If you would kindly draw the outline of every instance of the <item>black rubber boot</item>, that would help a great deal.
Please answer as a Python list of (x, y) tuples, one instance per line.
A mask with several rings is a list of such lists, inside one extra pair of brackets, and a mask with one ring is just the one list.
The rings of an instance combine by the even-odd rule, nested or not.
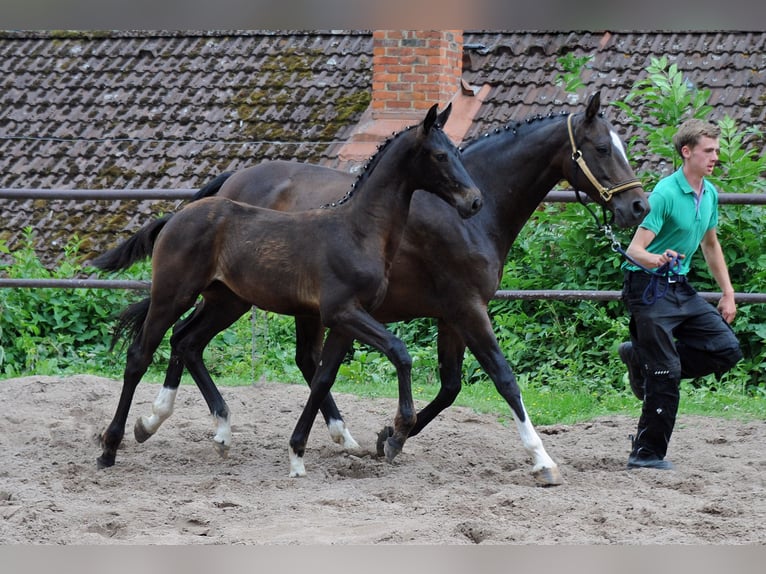
[(671, 462), (659, 457), (658, 455), (647, 448), (637, 445), (633, 436), (631, 435), (632, 450), (628, 458), (627, 469), (640, 468), (648, 468), (662, 470), (671, 470), (674, 468)]

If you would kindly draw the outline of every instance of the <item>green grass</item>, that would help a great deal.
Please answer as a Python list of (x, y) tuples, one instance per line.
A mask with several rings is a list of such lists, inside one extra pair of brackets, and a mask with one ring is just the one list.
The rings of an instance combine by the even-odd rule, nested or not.
[[(535, 425), (571, 424), (617, 413), (638, 418), (641, 405), (630, 392), (624, 377), (624, 367), (614, 353), (604, 352), (589, 364), (581, 359), (567, 358), (565, 348), (558, 356), (558, 361), (527, 361), (527, 368), (515, 368), (525, 405)], [(248, 314), (212, 341), (205, 353), (205, 360), (213, 378), (219, 386), (247, 385), (259, 380), (281, 383), (306, 385), (294, 362), (293, 322), (291, 318), (258, 312), (254, 315)], [(683, 381), (680, 414), (693, 414), (749, 420), (766, 418), (766, 391), (762, 385), (747, 388), (745, 383), (737, 383), (736, 374), (729, 373), (718, 387), (712, 377), (696, 382), (696, 387), (687, 381)], [(396, 398), (398, 394), (393, 366), (378, 352), (356, 344), (353, 353), (342, 365), (332, 391), (366, 397)], [(433, 400), (439, 389), (433, 326), (424, 321), (389, 326), (404, 339), (413, 358), (412, 394), (420, 406)], [(503, 424), (512, 423), (511, 411), (488, 377), (478, 366), (471, 353), (465, 355), (463, 386), (455, 404), (478, 412), (495, 414)], [(90, 354), (80, 349), (75, 359), (68, 361), (39, 362), (33, 372), (39, 375), (54, 375), (86, 373), (121, 379), (125, 359), (124, 352)], [(162, 383), (170, 345), (166, 339), (155, 355), (155, 360), (144, 378), (145, 382)], [(505, 352), (512, 366), (523, 351), (511, 350)], [(190, 375), (184, 373), (183, 384), (193, 385)]]
[[(571, 424), (617, 414), (638, 418), (642, 404), (629, 391), (619, 360), (612, 361), (619, 373), (617, 380), (601, 386), (595, 392), (593, 385), (583, 385), (580, 389), (563, 381), (572, 374), (553, 370), (546, 372), (546, 385), (524, 373), (517, 374), (525, 405), (535, 425)], [(261, 337), (257, 342), (264, 356), (241, 349), (239, 362), (228, 361), (220, 349), (232, 350), (224, 342), (214, 343), (206, 354), (206, 360), (216, 384), (223, 387), (246, 385), (262, 379), (278, 384), (306, 385), (292, 358), (292, 344), (282, 344), (275, 340), (266, 345)], [(711, 376), (695, 386), (688, 381), (683, 382), (679, 414), (689, 414), (745, 420), (766, 420), (766, 392), (744, 393), (729, 381), (717, 390)], [(349, 357), (342, 366), (333, 388), (333, 393), (347, 393), (362, 397), (396, 399), (398, 395), (394, 369), (379, 353), (356, 348), (354, 357)], [(464, 384), (454, 404), (483, 413), (495, 414), (502, 424), (512, 424), (511, 409), (496, 390), (493, 383), (484, 375), (470, 384)], [(428, 345), (412, 350), (414, 358), (412, 389), (414, 398), (420, 407), (434, 398), (439, 390), (437, 370), (433, 363), (436, 351)], [(145, 377), (145, 381), (159, 383), (163, 381), (165, 360), (158, 359)], [(186, 385), (194, 384), (187, 372), (181, 382)], [(119, 378), (119, 373), (102, 373), (97, 374)]]

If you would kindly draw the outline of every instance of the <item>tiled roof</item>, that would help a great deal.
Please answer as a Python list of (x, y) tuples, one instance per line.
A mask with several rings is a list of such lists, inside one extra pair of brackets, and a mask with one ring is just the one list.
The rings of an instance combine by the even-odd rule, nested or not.
[[(331, 163), (337, 142), (345, 141), (364, 112), (371, 97), (372, 34), (363, 31), (148, 32), (66, 33), (0, 32), (0, 188), (87, 189), (106, 188), (198, 188), (222, 171), (240, 168), (265, 159), (285, 158)], [(715, 119), (728, 114), (743, 124), (764, 128), (766, 56), (766, 32), (508, 32), (478, 31), (464, 33), (464, 79), (469, 85), (493, 85), (468, 132), (467, 139), (508, 122), (540, 113), (582, 108), (582, 99), (598, 88), (606, 104), (623, 98), (636, 80), (642, 77), (651, 58), (665, 56), (680, 67), (690, 85), (710, 89)], [(13, 248), (27, 224), (38, 229), (43, 260), (56, 261), (62, 244), (75, 232), (84, 240), (84, 253), (101, 251), (121, 236), (136, 229), (157, 211), (175, 209), (175, 202), (3, 200), (0, 236)], [(594, 56), (582, 76), (588, 88), (576, 96), (556, 85), (559, 56), (569, 53)], [(606, 112), (627, 138), (634, 130), (616, 107)], [(640, 140), (630, 154), (638, 169), (655, 160), (645, 155)]]
[[(198, 188), (223, 171), (251, 165), (263, 159), (289, 158), (318, 162), (327, 159), (328, 143), (342, 140), (370, 102), (371, 34), (352, 32), (123, 33), (85, 34), (4, 33), (0, 38), (0, 188), (98, 189)], [(33, 225), (52, 242), (63, 243), (76, 231), (84, 241), (84, 251), (103, 249), (125, 228), (135, 230), (155, 211), (173, 209), (173, 204), (149, 202), (114, 202), (16, 201), (0, 200), (4, 202), (0, 236), (13, 246), (24, 226)], [(58, 256), (47, 247), (46, 259)]]

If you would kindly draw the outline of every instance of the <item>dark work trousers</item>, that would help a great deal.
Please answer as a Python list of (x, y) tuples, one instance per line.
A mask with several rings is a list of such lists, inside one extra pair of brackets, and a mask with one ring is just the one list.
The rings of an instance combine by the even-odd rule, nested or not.
[(732, 368), (743, 356), (738, 342), (732, 330), (714, 306), (701, 298), (683, 276), (671, 284), (665, 279), (660, 279), (659, 294), (665, 289), (664, 296), (659, 297), (650, 305), (643, 301), (644, 292), (651, 279), (650, 275), (641, 271), (625, 273), (622, 297), (631, 315), (629, 328), (633, 347), (639, 359), (645, 383), (645, 393), (642, 412), (633, 446), (633, 453), (641, 457), (654, 455), (664, 459), (675, 422), (679, 401), (679, 385), (681, 379), (699, 377), (714, 373), (721, 374)]

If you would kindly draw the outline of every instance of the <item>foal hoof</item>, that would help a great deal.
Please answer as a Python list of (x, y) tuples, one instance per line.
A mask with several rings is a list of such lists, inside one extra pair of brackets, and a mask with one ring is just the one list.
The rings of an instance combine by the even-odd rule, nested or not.
[(139, 417), (136, 421), (134, 428), (134, 435), (135, 439), (138, 443), (142, 443), (149, 439), (154, 434), (147, 430), (143, 422), (143, 418)]
[(378, 433), (377, 437), (376, 448), (378, 457), (382, 457), (385, 456), (385, 448), (386, 442), (389, 437), (393, 436), (394, 429), (390, 426), (386, 426)]
[(535, 480), (540, 486), (557, 486), (563, 484), (563, 478), (557, 466), (551, 467), (544, 467), (536, 470), (532, 473)]

